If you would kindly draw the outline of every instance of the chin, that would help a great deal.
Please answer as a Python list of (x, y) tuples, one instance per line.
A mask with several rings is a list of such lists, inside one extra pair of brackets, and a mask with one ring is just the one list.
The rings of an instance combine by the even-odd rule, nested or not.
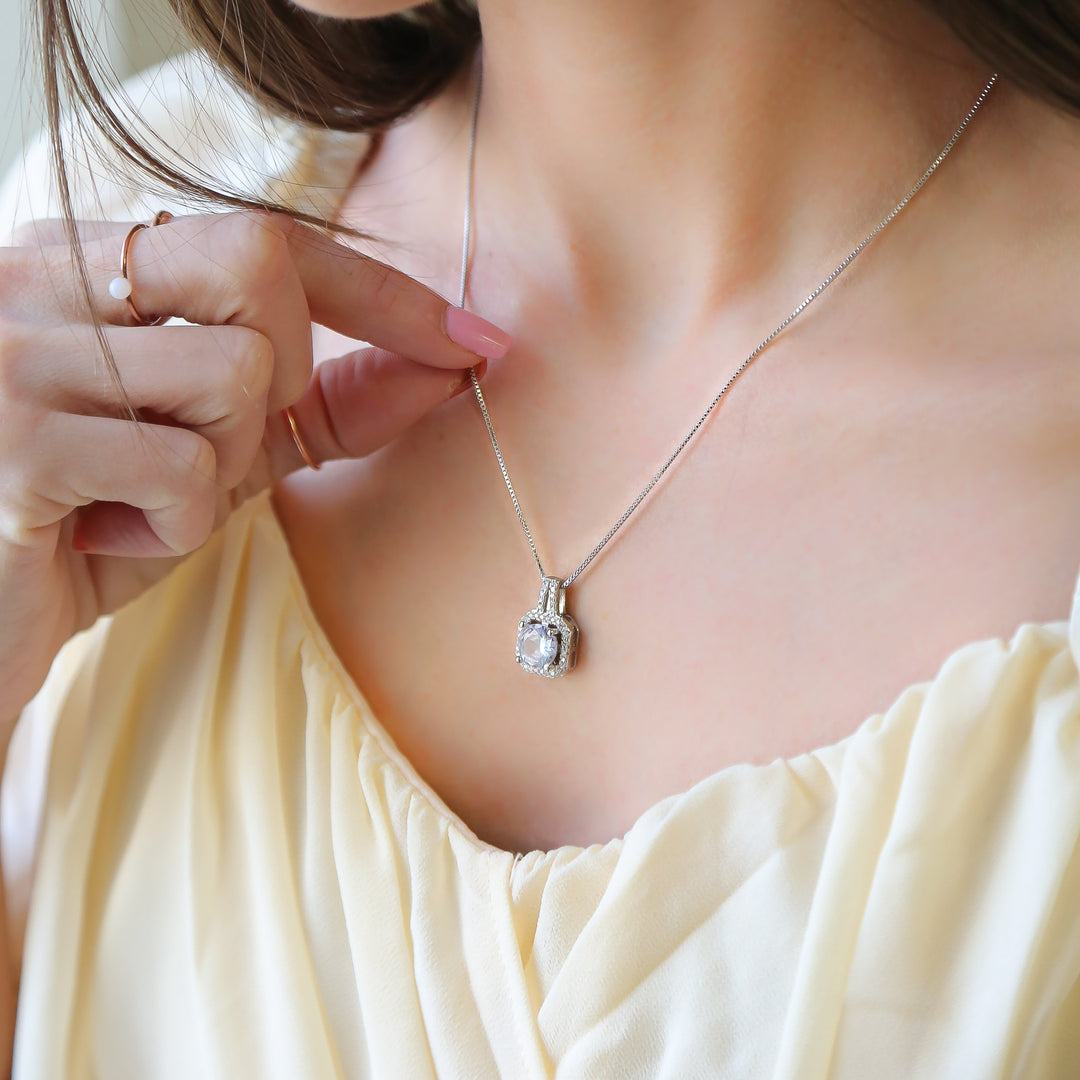
[(336, 18), (353, 19), (371, 18), (399, 13), (420, 5), (416, 2), (401, 2), (401, 0), (292, 0), (295, 5), (314, 13)]

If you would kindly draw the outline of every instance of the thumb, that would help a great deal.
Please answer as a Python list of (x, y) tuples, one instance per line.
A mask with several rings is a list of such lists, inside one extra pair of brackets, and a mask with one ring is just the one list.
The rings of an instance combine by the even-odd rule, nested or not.
[[(290, 408), (297, 427), (299, 438), (317, 467), (329, 460), (365, 457), (394, 439), (431, 410), (472, 387), (469, 369), (450, 370), (417, 363), (389, 350), (369, 347), (323, 362), (316, 367), (306, 392)], [(263, 442), (269, 458), (271, 483), (306, 464), (284, 410), (268, 416)], [(486, 373), (487, 360), (480, 360), (475, 370), (479, 379)]]

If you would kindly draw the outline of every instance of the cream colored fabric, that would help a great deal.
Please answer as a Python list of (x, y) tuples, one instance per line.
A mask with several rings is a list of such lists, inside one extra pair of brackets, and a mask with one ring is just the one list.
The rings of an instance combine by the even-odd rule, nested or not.
[[(266, 492), (248, 501), (209, 542), (145, 595), (68, 642), (21, 721), (5, 773), (1, 814), (7, 883), (17, 896), (29, 878), (42, 795), (44, 805), (20, 987), (15, 1074), (18, 1079), (147, 1078), (643, 1078), (759, 1080), (1071, 1080), (1080, 1073), (1080, 580), (1067, 621), (1022, 624), (1011, 638), (967, 643), (843, 742), (786, 761), (728, 768), (648, 810), (626, 836), (604, 845), (513, 856), (478, 841), (397, 752), (317, 625)], [(323, 168), (315, 193), (338, 193), (363, 146), (296, 135), (272, 177), (299, 197)], [(110, 206), (115, 217), (137, 205), (131, 189)]]
[(1080, 592), (1069, 622), (1021, 625), (1011, 640), (969, 643), (843, 742), (786, 762), (729, 768), (647, 811), (622, 840), (514, 857), (478, 841), (395, 751), (316, 623), (266, 493), (249, 500), (204, 547), (149, 593), (65, 646), (46, 687), (56, 724), (41, 851), (25, 951), (17, 1036), (17, 1077), (340, 1077), (722, 1077), (734, 1080), (1075, 1078), (1080, 1060)]

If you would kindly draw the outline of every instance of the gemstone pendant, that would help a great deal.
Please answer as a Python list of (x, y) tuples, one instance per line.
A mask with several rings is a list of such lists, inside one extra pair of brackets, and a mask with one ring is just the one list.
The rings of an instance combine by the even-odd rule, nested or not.
[(576, 663), (579, 637), (579, 629), (575, 621), (565, 611), (566, 603), (564, 583), (557, 578), (543, 577), (541, 584), (537, 606), (520, 620), (517, 635), (516, 660), (526, 671), (550, 678), (556, 678), (572, 670)]

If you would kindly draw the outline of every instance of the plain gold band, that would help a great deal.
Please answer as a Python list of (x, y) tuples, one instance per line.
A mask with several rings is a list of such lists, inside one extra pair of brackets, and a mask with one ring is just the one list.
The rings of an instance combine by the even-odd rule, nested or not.
[(316, 463), (306, 448), (300, 435), (298, 425), (290, 407), (287, 407), (283, 410), (288, 421), (290, 427), (293, 440), (300, 454), (308, 467), (314, 470), (318, 470), (322, 465)]

